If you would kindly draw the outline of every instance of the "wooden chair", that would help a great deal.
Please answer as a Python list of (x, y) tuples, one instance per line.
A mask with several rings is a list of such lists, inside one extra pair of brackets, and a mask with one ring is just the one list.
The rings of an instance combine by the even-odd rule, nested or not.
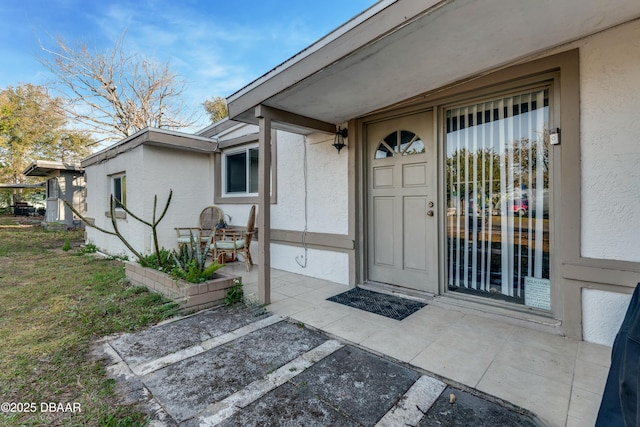
[(250, 271), (253, 263), (250, 251), (250, 247), (255, 231), (255, 215), (256, 208), (254, 204), (250, 210), (246, 230), (229, 228), (217, 230), (211, 242), (212, 259), (217, 259), (223, 263), (226, 255), (231, 255), (234, 260), (239, 255), (243, 256), (247, 271)]
[(176, 228), (178, 248), (183, 245), (190, 243), (191, 235), (204, 246), (210, 242), (219, 223), (224, 222), (224, 218), (221, 209), (216, 206), (209, 206), (202, 210), (199, 219), (199, 227), (184, 227)]

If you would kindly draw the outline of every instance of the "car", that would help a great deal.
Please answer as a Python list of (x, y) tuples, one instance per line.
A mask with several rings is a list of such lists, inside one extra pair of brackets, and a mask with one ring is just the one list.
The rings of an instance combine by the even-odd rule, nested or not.
[(512, 207), (512, 212), (522, 217), (523, 216), (527, 215), (527, 214), (529, 210), (528, 202), (527, 198), (522, 198), (518, 199), (514, 199)]

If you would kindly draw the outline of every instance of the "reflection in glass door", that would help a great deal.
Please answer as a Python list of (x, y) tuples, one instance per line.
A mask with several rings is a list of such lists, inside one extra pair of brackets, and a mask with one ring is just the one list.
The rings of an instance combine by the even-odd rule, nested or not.
[(447, 109), (445, 115), (446, 119), (447, 281), (449, 291), (464, 292), (549, 309), (549, 173), (549, 121), (548, 90), (544, 89), (469, 105)]

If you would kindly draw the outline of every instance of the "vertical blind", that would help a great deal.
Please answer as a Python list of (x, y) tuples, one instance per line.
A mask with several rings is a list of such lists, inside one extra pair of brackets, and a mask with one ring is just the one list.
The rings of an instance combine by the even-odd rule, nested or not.
[(466, 290), (504, 295), (516, 302), (523, 302), (525, 277), (549, 279), (549, 204), (548, 200), (549, 174), (548, 125), (549, 121), (548, 90), (542, 89), (446, 110), (447, 248), (448, 285), (450, 290)]

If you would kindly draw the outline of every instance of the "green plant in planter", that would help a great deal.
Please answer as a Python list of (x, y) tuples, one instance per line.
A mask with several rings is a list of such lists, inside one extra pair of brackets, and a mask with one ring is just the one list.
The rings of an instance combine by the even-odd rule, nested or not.
[(207, 257), (208, 251), (206, 248), (197, 243), (193, 233), (190, 233), (190, 243), (181, 245), (178, 252), (174, 251), (172, 255), (175, 264), (182, 268), (184, 268), (187, 264), (194, 263), (199, 269), (204, 269)]
[(208, 266), (206, 266), (207, 254), (208, 252), (206, 248), (197, 243), (192, 233), (190, 236), (190, 243), (182, 245), (178, 252), (172, 251), (173, 267), (170, 273), (174, 276), (192, 283), (199, 283), (211, 279), (214, 273), (224, 265), (218, 263), (216, 259)]
[(225, 299), (225, 304), (228, 306), (232, 306), (243, 301), (244, 294), (243, 293), (242, 283), (240, 279), (233, 279), (234, 286), (228, 289)]
[(144, 256), (144, 259), (138, 261), (141, 265), (153, 268), (162, 271), (168, 271), (172, 269), (174, 265), (174, 261), (172, 257), (173, 253), (165, 248), (161, 248), (158, 253), (152, 253), (149, 255)]

